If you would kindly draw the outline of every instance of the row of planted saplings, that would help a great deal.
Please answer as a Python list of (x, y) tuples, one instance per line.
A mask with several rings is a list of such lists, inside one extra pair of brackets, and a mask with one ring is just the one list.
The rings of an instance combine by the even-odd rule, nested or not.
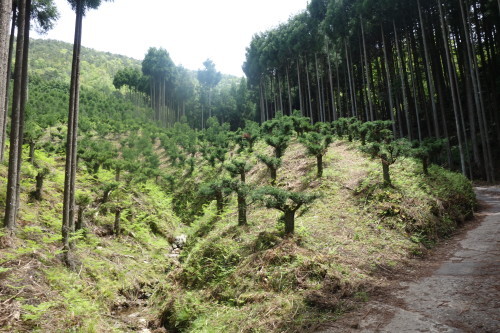
[[(215, 167), (215, 161), (219, 160), (230, 173), (234, 179), (221, 179), (206, 183), (200, 188), (200, 195), (210, 199), (216, 200), (218, 214), (222, 213), (226, 197), (233, 192), (237, 194), (238, 212), (238, 219), (239, 225), (247, 225), (247, 200), (260, 201), (268, 208), (273, 208), (282, 211), (285, 224), (285, 235), (292, 234), (294, 230), (295, 213), (302, 207), (313, 202), (320, 195), (313, 193), (299, 193), (285, 190), (276, 186), (277, 172), (282, 163), (282, 159), (294, 132), (298, 135), (298, 139), (306, 148), (308, 155), (317, 158), (317, 177), (323, 177), (323, 158), (334, 137), (346, 138), (350, 141), (358, 138), (361, 142), (361, 150), (369, 154), (374, 158), (379, 158), (382, 166), (384, 185), (392, 186), (389, 170), (389, 166), (396, 162), (397, 158), (401, 156), (410, 156), (418, 158), (422, 161), (424, 174), (428, 174), (428, 165), (431, 158), (442, 150), (444, 140), (428, 139), (422, 142), (412, 143), (405, 139), (395, 140), (390, 129), (392, 123), (388, 121), (361, 122), (354, 118), (342, 118), (331, 123), (318, 123), (311, 125), (309, 118), (295, 114), (291, 116), (279, 116), (262, 124), (259, 128), (255, 129), (255, 123), (250, 127), (236, 133), (236, 141), (240, 146), (239, 153), (246, 148), (249, 152), (253, 152), (253, 145), (260, 136), (274, 150), (271, 155), (257, 154), (257, 159), (267, 166), (271, 177), (271, 185), (252, 190), (246, 183), (246, 173), (253, 167), (246, 159), (240, 156), (225, 162), (225, 158), (228, 146), (217, 147), (217, 141), (213, 139), (211, 153), (204, 153), (211, 165)], [(218, 142), (228, 142), (220, 139)]]

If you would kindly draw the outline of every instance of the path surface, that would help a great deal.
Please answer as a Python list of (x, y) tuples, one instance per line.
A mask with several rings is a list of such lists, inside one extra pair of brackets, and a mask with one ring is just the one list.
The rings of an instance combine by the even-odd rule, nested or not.
[(436, 252), (425, 266), (420, 267), (419, 277), (411, 282), (395, 280), (390, 292), (376, 296), (358, 311), (348, 315), (328, 328), (322, 329), (321, 333), (344, 332), (469, 332), (477, 333), (484, 332), (500, 333), (500, 187), (476, 187), (476, 192), (481, 208), (468, 230), (449, 242)]

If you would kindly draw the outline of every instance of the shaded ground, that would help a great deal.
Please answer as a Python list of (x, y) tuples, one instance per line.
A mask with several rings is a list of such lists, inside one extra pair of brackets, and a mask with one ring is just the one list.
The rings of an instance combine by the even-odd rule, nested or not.
[[(346, 316), (331, 326), (321, 329), (320, 333), (344, 332), (500, 332), (500, 187), (477, 187), (475, 190), (481, 207), (473, 222), (469, 225), (455, 238), (441, 247), (429, 258), (417, 264), (401, 275), (394, 276), (394, 281), (387, 289), (382, 290), (360, 309)], [(408, 280), (410, 276), (418, 276), (412, 281)]]

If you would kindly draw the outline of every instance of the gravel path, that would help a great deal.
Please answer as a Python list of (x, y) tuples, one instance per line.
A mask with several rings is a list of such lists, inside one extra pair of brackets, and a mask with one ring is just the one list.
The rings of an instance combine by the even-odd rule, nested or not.
[(500, 187), (476, 187), (476, 194), (481, 205), (481, 209), (472, 223), (473, 228), (450, 241), (423, 266), (418, 279), (410, 282), (395, 280), (390, 292), (376, 296), (358, 311), (347, 315), (331, 327), (322, 330), (321, 333), (342, 332), (468, 332), (474, 333), (487, 332), (500, 332)]

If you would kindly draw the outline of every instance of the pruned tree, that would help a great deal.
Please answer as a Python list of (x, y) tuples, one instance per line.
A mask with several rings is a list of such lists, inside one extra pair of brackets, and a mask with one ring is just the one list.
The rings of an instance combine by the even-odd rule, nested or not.
[(288, 191), (280, 188), (272, 187), (264, 187), (257, 190), (254, 195), (255, 198), (263, 203), (266, 208), (273, 208), (283, 212), (283, 219), (285, 226), (284, 232), (286, 236), (293, 234), (295, 229), (295, 216), (297, 211), (302, 207), (311, 203), (319, 197), (319, 194), (309, 193), (301, 193)]
[(242, 183), (246, 183), (246, 173), (252, 169), (253, 165), (252, 165), (246, 160), (242, 158), (236, 158), (232, 159), (225, 164), (226, 171), (227, 169), (233, 178), (234, 177), (239, 176)]
[(315, 157), (317, 162), (317, 177), (321, 178), (323, 174), (323, 157), (326, 153), (330, 144), (334, 141), (332, 135), (323, 133), (320, 131), (312, 131), (304, 134), (300, 141), (306, 148), (308, 155)]
[(201, 185), (199, 191), (199, 195), (203, 196), (209, 200), (216, 200), (217, 214), (220, 215), (223, 213), (225, 204), (226, 197), (231, 193), (230, 183), (230, 179), (219, 179), (212, 181), (208, 182)]
[[(410, 142), (406, 139), (391, 140), (393, 139), (388, 137), (385, 141), (381, 142), (373, 142), (361, 147), (362, 151), (366, 152), (370, 154), (372, 158), (379, 158), (381, 163), (383, 175), (383, 179), (384, 185), (388, 186), (392, 186), (392, 183), (390, 175), (390, 166), (396, 162), (398, 158), (405, 155), (409, 151), (410, 147)], [(393, 132), (389, 130), (391, 133)]]
[(428, 168), (431, 162), (444, 148), (446, 144), (446, 139), (426, 138), (423, 142), (414, 141), (413, 146), (409, 152), (411, 156), (412, 156), (420, 160), (422, 164), (422, 170), (425, 175), (429, 175)]
[(85, 228), (86, 226), (84, 219), (84, 214), (88, 207), (92, 201), (92, 197), (91, 197), (90, 193), (88, 193), (80, 191), (81, 192), (77, 192), (75, 198), (75, 202), (78, 208), (76, 224), (75, 225), (75, 231), (81, 230)]
[(277, 157), (260, 154), (258, 154), (257, 157), (260, 161), (266, 165), (270, 173), (271, 181), (271, 185), (275, 185), (276, 184), (277, 176), (277, 172), (278, 168), (282, 165), (282, 158), (277, 158)]

